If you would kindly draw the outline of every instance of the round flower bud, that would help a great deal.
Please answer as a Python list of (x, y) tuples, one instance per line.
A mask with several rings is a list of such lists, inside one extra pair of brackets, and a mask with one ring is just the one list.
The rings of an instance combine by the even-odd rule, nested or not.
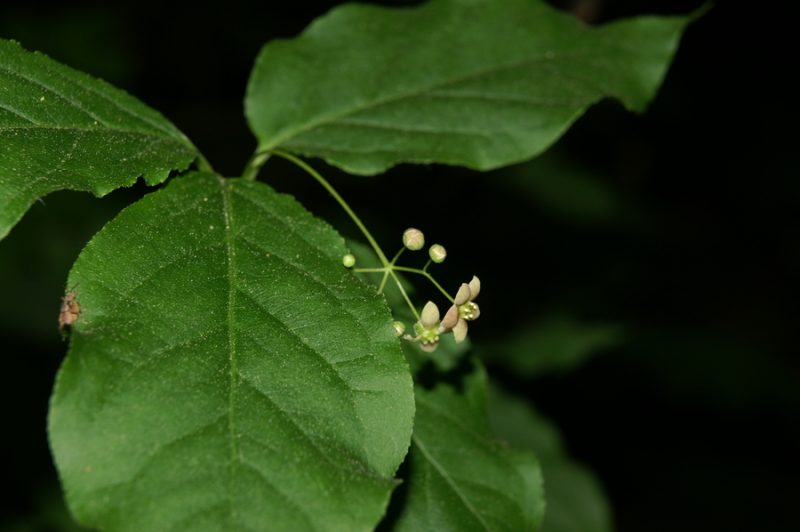
[(415, 251), (423, 248), (425, 243), (424, 234), (419, 230), (415, 228), (409, 228), (404, 231), (402, 239), (404, 245), (407, 249)]
[(400, 321), (394, 321), (393, 323), (395, 334), (398, 338), (404, 334), (406, 328), (404, 323)]
[(347, 254), (343, 256), (342, 261), (343, 265), (347, 268), (351, 268), (355, 265), (356, 261), (356, 258), (351, 254)]
[(431, 259), (434, 263), (442, 263), (445, 259), (447, 255), (446, 250), (441, 244), (435, 244), (430, 247), (429, 251), (429, 255)]

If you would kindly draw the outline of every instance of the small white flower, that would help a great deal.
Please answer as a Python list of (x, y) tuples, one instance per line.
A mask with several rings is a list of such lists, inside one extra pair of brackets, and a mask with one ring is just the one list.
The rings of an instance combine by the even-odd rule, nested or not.
[(435, 303), (428, 301), (424, 307), (420, 316), (420, 320), (414, 324), (414, 331), (417, 335), (412, 337), (407, 334), (405, 338), (410, 340), (419, 341), (422, 350), (428, 352), (434, 351), (438, 345), (441, 335), (450, 329), (444, 323), (440, 321), (440, 313), (438, 308)]
[(443, 321), (453, 332), (456, 342), (460, 343), (466, 338), (468, 330), (468, 321), (472, 321), (478, 318), (480, 314), (479, 306), (474, 301), (480, 291), (480, 281), (477, 276), (473, 276), (472, 280), (468, 283), (462, 283), (454, 299), (454, 303), (448, 310)]

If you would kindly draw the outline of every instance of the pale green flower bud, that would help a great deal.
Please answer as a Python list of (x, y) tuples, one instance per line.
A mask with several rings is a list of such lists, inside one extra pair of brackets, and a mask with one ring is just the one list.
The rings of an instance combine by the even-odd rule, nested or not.
[(416, 334), (414, 340), (419, 341), (421, 348), (427, 352), (431, 352), (436, 349), (440, 339), (440, 324), (439, 320), (440, 316), (439, 309), (434, 303), (429, 301), (423, 308), (420, 316), (420, 320), (414, 324), (414, 330)]
[(399, 321), (394, 321), (393, 325), (394, 327), (395, 334), (398, 338), (399, 337), (403, 335), (406, 329), (405, 325), (403, 322)]
[(447, 255), (446, 249), (442, 245), (438, 244), (435, 244), (430, 247), (429, 251), (429, 255), (431, 259), (434, 263), (442, 263), (445, 259)]
[(343, 265), (347, 268), (351, 268), (355, 265), (356, 261), (356, 259), (354, 255), (350, 254), (347, 254), (343, 256), (342, 261)]
[(473, 276), (472, 280), (470, 281), (468, 285), (470, 289), (471, 297), (470, 295), (470, 300), (474, 300), (478, 295), (480, 291), (481, 285), (479, 278), (477, 276)]
[(402, 239), (404, 245), (407, 249), (415, 251), (423, 248), (425, 243), (424, 234), (419, 230), (415, 228), (409, 228), (404, 231)]
[(425, 328), (429, 329), (433, 328), (438, 325), (440, 316), (439, 310), (435, 303), (428, 301), (423, 308), (420, 321)]
[(457, 322), (456, 326), (452, 330), (456, 343), (460, 343), (465, 340), (468, 332), (468, 325), (466, 321), (462, 319)]
[(460, 306), (471, 300), (471, 290), (468, 284), (462, 283), (456, 295), (454, 300), (454, 304)]

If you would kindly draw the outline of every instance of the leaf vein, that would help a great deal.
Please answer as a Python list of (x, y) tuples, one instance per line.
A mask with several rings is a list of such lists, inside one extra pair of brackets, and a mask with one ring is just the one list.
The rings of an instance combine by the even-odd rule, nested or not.
[[(347, 393), (347, 397), (357, 419), (363, 431), (363, 423), (358, 415), (353, 393), (354, 389), (351, 386), (342, 376), (334, 364), (315, 348), (309, 344), (307, 340), (300, 335), (284, 322), (269, 311), (258, 301), (249, 294), (240, 289), (237, 289), (238, 293), (249, 299), (261, 312), (298, 342), (307, 352), (311, 354), (317, 359), (324, 362), (324, 366), (336, 377), (336, 381), (340, 384)], [(253, 335), (246, 333), (241, 328), (238, 332), (248, 337), (267, 352), (266, 346), (258, 339)]]
[(487, 531), (492, 530), (484, 521), (482, 517), (446, 471), (433, 457), (428, 451), (417, 435), (412, 435), (412, 439), (414, 443), (434, 469), (451, 488), (458, 497), (467, 510), (474, 515), (477, 520), (483, 527)]
[(303, 520), (307, 526), (308, 531), (318, 528), (314, 526), (309, 513), (304, 506), (291, 498), (285, 491), (280, 489), (278, 484), (271, 481), (265, 473), (254, 464), (242, 458), (241, 463), (246, 467), (256, 474), (257, 477), (270, 489), (275, 493), (290, 506), (296, 510), (296, 514), (302, 516)]
[(175, 143), (182, 147), (187, 147), (173, 138), (166, 138), (151, 132), (132, 129), (127, 129), (105, 125), (102, 128), (98, 127), (58, 126), (40, 123), (29, 126), (0, 126), (0, 132), (23, 130), (40, 130), (67, 131), (88, 132), (105, 133), (109, 132), (120, 133), (152, 138), (162, 142), (168, 142)]
[(448, 99), (468, 99), (485, 100), (495, 102), (517, 103), (527, 105), (554, 106), (563, 106), (567, 107), (581, 105), (583, 102), (577, 99), (536, 98), (491, 93), (473, 92), (445, 91), (434, 91), (426, 95), (426, 97)]
[[(302, 427), (292, 415), (263, 390), (252, 383), (243, 375), (241, 375), (240, 383), (244, 384), (255, 392), (273, 406), (274, 410), (283, 419), (288, 422), (289, 426), (293, 427), (308, 444), (309, 448), (315, 452), (325, 462), (332, 466), (334, 470), (344, 472), (348, 474), (352, 473), (343, 460), (337, 461), (332, 460), (327, 452), (321, 448), (311, 434)], [(251, 337), (245, 333), (245, 336)], [(361, 464), (365, 470), (364, 464)]]
[(223, 216), (225, 228), (225, 241), (227, 248), (227, 274), (228, 288), (227, 315), (227, 326), (229, 346), (229, 379), (228, 408), (229, 424), (228, 422), (230, 455), (228, 491), (231, 518), (235, 520), (234, 488), (236, 464), (240, 460), (236, 443), (236, 426), (234, 417), (236, 394), (239, 376), (236, 355), (235, 315), (236, 275), (233, 217), (230, 199), (230, 187), (219, 177), (220, 190), (222, 195)]
[(12, 107), (5, 104), (0, 103), (0, 109), (6, 110), (14, 115), (23, 119), (32, 124), (38, 125), (39, 123), (29, 116), (21, 112), (17, 109)]
[(5, 66), (0, 64), (0, 70), (4, 71), (11, 75), (23, 80), (33, 85), (38, 86), (62, 100), (66, 102), (75, 109), (90, 117), (105, 126), (109, 125), (100, 117), (89, 111), (79, 104), (77, 100), (69, 97), (40, 81), (33, 78), (28, 77)]
[(525, 58), (505, 64), (483, 68), (469, 73), (439, 81), (421, 88), (416, 88), (409, 91), (371, 100), (354, 106), (339, 113), (321, 117), (310, 121), (279, 136), (262, 149), (269, 150), (281, 145), (288, 140), (314, 129), (319, 126), (333, 123), (366, 110), (375, 109), (387, 104), (420, 96), (437, 89), (480, 78), (480, 77), (522, 67), (527, 65), (550, 60), (551, 56), (547, 54), (543, 54)]
[[(170, 137), (175, 139), (175, 132), (170, 129), (166, 126), (153, 121), (143, 115), (138, 114), (102, 92), (89, 86), (82, 84), (78, 79), (67, 76), (57, 69), (52, 71), (65, 81), (78, 87), (91, 95), (96, 96), (111, 104), (114, 107), (128, 115), (164, 133)], [(102, 83), (106, 82), (98, 80)]]
[(356, 127), (394, 131), (405, 133), (417, 134), (421, 133), (435, 135), (449, 135), (470, 136), (493, 139), (495, 133), (504, 134), (512, 134), (512, 132), (504, 131), (493, 131), (491, 134), (484, 131), (476, 130), (464, 130), (440, 128), (429, 126), (419, 125), (413, 126), (354, 119), (344, 119), (330, 125), (334, 127), (339, 126)]
[[(281, 262), (295, 271), (300, 273), (305, 277), (321, 288), (320, 292), (330, 296), (332, 301), (336, 302), (340, 308), (352, 319), (352, 323), (362, 335), (362, 339), (367, 343), (371, 343), (370, 335), (366, 328), (363, 324), (348, 307), (345, 300), (329, 289), (328, 285), (309, 271), (273, 251), (270, 256), (280, 260)], [(239, 237), (244, 243), (261, 252), (266, 253), (264, 249), (256, 243), (240, 234)]]

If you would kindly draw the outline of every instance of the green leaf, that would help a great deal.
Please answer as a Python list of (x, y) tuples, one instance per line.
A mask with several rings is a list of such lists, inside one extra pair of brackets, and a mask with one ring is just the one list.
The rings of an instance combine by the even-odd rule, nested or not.
[(263, 152), (278, 148), (308, 156), (317, 156), (354, 174), (377, 174), (400, 162), (443, 163), (485, 170), (528, 159), (546, 149), (593, 103), (605, 97), (617, 98), (631, 110), (642, 111), (655, 94), (689, 18), (639, 17), (593, 29), (537, 0), (434, 0), (418, 8), (392, 9), (356, 4), (340, 7), (314, 22), (298, 39), (267, 43), (257, 59), (247, 90), (246, 116)]
[(557, 428), (548, 420), (527, 403), (493, 386), (490, 390), (488, 403), (490, 421), (495, 434), (516, 448), (535, 451), (543, 472), (547, 508), (541, 530), (545, 532), (609, 532), (613, 530), (610, 506), (599, 483), (591, 472), (571, 459), (565, 451)]
[(394, 526), (395, 530), (417, 531), (421, 530), (452, 531), (472, 530), (513, 531), (535, 530), (542, 518), (544, 507), (541, 475), (537, 461), (531, 453), (506, 448), (494, 440), (488, 422), (486, 407), (486, 375), (477, 364), (463, 374), (450, 374), (452, 382), (440, 380), (429, 389), (422, 385), (415, 386), (417, 411), (408, 463), (409, 475), (403, 493), (396, 494), (405, 502)]
[(69, 355), (61, 368), (52, 399), (49, 426), (52, 448), (71, 510), (81, 523), (105, 530), (367, 530), (380, 520), (395, 483), (392, 477), (408, 449), (414, 408), (412, 382), (384, 303), (340, 264), (345, 242), (330, 227), (311, 216), (290, 197), (277, 194), (264, 184), (190, 173), (124, 210), (85, 247), (68, 278), (82, 311), (74, 327)]
[(625, 332), (619, 325), (607, 323), (584, 323), (572, 317), (561, 315), (553, 315), (521, 330), (518, 334), (507, 336), (497, 341), (486, 341), (481, 343), (480, 348), (481, 357), (488, 363), (504, 365), (520, 376), (532, 377), (548, 373), (564, 373), (576, 367), (601, 350), (618, 345), (624, 340)]
[(17, 42), (0, 40), (0, 238), (4, 237), (35, 200), (51, 192), (64, 189), (86, 191), (102, 196), (117, 188), (132, 185), (140, 175), (151, 185), (164, 181), (171, 170), (186, 168), (199, 155), (189, 140), (161, 115), (127, 94), (101, 81), (62, 65), (41, 54), (26, 51)]

